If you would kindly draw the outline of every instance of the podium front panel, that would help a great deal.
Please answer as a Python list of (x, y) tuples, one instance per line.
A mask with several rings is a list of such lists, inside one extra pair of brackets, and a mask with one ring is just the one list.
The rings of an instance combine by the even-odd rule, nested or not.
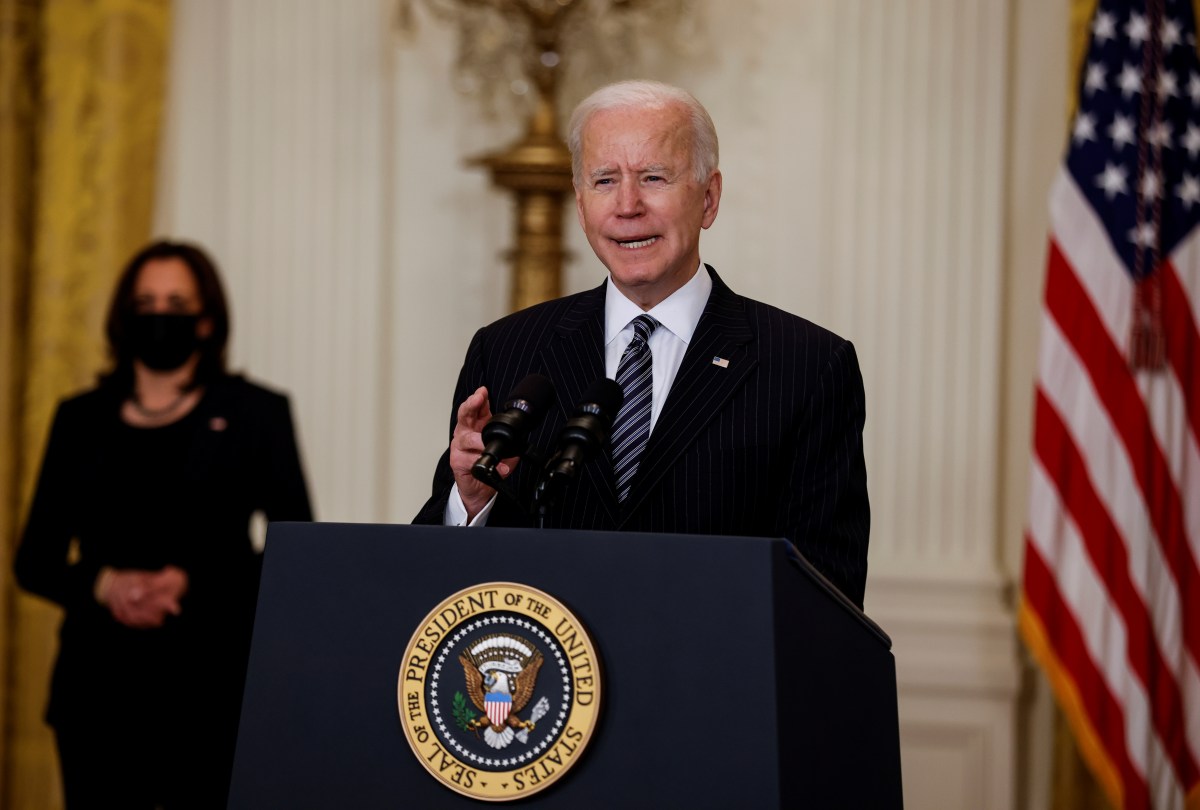
[[(779, 683), (794, 664), (775, 655), (782, 638), (815, 667), (823, 653), (806, 642), (805, 626), (846, 611), (810, 584), (803, 571), (788, 562), (784, 541), (753, 538), (342, 524), (273, 524), (270, 529), (244, 700), (230, 802), (230, 808), (317, 808), (478, 807), (482, 802), (450, 792), (423, 769), (406, 740), (397, 707), (397, 681), (407, 643), (429, 611), (452, 593), (481, 583), (507, 580), (543, 590), (563, 603), (588, 629), (600, 657), (603, 691), (599, 724), (580, 760), (550, 788), (514, 803), (519, 806), (622, 807), (774, 807), (794, 792), (807, 765), (780, 759), (806, 751), (790, 737), (815, 735), (841, 721), (833, 707), (843, 696), (791, 693)], [(862, 653), (892, 663), (885, 644), (869, 638)], [(780, 618), (781, 602), (811, 614)], [(801, 686), (808, 676), (798, 672), (789, 682)], [(857, 755), (846, 751), (846, 768)]]

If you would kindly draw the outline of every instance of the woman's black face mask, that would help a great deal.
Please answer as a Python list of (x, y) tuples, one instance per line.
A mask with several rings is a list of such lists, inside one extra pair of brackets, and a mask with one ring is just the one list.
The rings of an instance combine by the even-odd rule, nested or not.
[(133, 355), (150, 369), (161, 371), (173, 370), (184, 364), (200, 346), (200, 340), (197, 336), (198, 315), (180, 314), (147, 314), (134, 315), (131, 332)]

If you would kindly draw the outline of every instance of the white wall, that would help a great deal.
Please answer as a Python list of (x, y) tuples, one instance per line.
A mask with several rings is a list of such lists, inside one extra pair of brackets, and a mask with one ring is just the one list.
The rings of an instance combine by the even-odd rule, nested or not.
[[(1034, 0), (743, 0), (703, 0), (701, 26), (715, 46), (702, 56), (654, 56), (654, 77), (686, 85), (707, 105), (721, 135), (725, 192), (719, 221), (705, 236), (701, 252), (735, 289), (804, 315), (854, 340), (860, 354), (868, 396), (867, 451), (874, 520), (866, 607), (896, 641), (907, 804), (919, 808), (1010, 808), (1039, 802), (1026, 794), (1044, 767), (1018, 768), (1018, 692), (1021, 673), (1010, 603), (1019, 553), (1027, 417), (1015, 414), (1031, 386), (1030, 346), (1044, 233), (1044, 195), (1063, 124), (1044, 118), (1065, 82), (1066, 11)], [(234, 304), (234, 364), (292, 393), (320, 520), (407, 521), (424, 499), (434, 461), (445, 445), (454, 377), (473, 329), (504, 313), (508, 287), (501, 253), (511, 242), (510, 203), (463, 159), (503, 145), (518, 133), (519, 121), (490, 119), (450, 87), (454, 34), (422, 14), (415, 37), (393, 32), (393, 4), (385, 0), (177, 0), (175, 60), (159, 229), (209, 245), (225, 270)], [(571, 221), (566, 286), (571, 292), (597, 284), (604, 274)]]

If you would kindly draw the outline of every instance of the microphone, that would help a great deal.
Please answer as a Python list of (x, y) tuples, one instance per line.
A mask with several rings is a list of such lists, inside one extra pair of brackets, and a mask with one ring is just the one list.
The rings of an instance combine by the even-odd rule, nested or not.
[(522, 455), (527, 447), (527, 436), (541, 421), (554, 398), (554, 387), (548, 378), (540, 374), (529, 374), (511, 390), (501, 412), (493, 415), (481, 432), (485, 448), (471, 469), (472, 476), (498, 490), (502, 480), (496, 470), (497, 465), (502, 459)]
[(602, 377), (594, 382), (584, 394), (571, 417), (559, 432), (557, 439), (557, 450), (546, 466), (544, 476), (548, 483), (564, 482), (575, 477), (580, 467), (598, 453), (608, 439), (614, 420), (624, 401), (624, 392), (621, 386), (613, 380)]

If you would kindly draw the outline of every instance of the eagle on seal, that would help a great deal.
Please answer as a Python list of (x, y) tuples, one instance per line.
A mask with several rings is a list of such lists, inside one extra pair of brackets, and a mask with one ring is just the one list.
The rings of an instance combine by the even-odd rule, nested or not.
[(514, 737), (514, 729), (533, 730), (535, 722), (521, 720), (517, 715), (533, 697), (537, 674), (543, 662), (542, 652), (535, 650), (522, 668), (513, 657), (503, 661), (492, 660), (477, 664), (466, 654), (460, 654), (459, 659), (464, 668), (467, 692), (472, 702), (484, 714), (467, 725), (473, 730), (484, 729), (484, 742), (496, 749), (505, 748)]

